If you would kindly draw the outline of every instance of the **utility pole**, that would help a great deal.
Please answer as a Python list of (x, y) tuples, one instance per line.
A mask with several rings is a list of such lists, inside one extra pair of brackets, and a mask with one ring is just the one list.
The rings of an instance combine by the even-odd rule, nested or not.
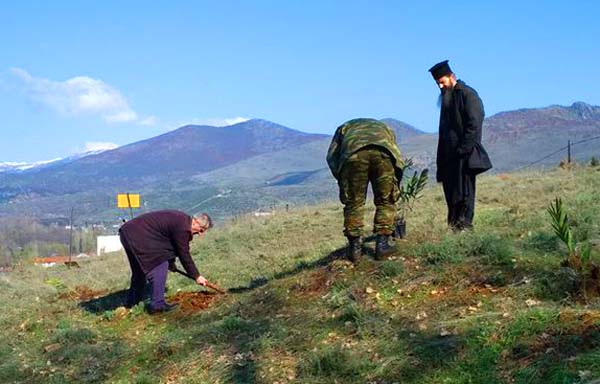
[(71, 265), (72, 250), (73, 232), (73, 215), (74, 207), (72, 207), (70, 212), (70, 216), (69, 227), (70, 225), (69, 234), (69, 265)]
[(570, 165), (571, 161), (571, 142), (572, 141), (568, 140), (568, 162)]

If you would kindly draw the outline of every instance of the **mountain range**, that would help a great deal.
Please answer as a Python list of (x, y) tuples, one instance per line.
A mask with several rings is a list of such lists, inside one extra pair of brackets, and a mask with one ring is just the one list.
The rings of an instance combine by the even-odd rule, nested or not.
[[(72, 207), (80, 221), (113, 221), (127, 213), (115, 208), (115, 194), (124, 192), (141, 193), (144, 206), (136, 212), (165, 208), (183, 209), (191, 212), (208, 211), (218, 218), (289, 204), (302, 204), (336, 198), (337, 187), (327, 168), (325, 156), (332, 136), (302, 132), (265, 120), (253, 119), (226, 127), (188, 125), (164, 134), (107, 151), (68, 158), (19, 170), (5, 164), (4, 173), (0, 162), (0, 215), (32, 215), (43, 219), (65, 217)], [(565, 146), (569, 140), (575, 143), (572, 152), (575, 159), (585, 160), (600, 155), (598, 140), (589, 140), (600, 136), (600, 107), (578, 102), (570, 106), (551, 106), (543, 108), (523, 109), (498, 113), (485, 120), (483, 142), (493, 161), (495, 172), (506, 172), (524, 167)], [(395, 130), (402, 153), (415, 161), (415, 168), (435, 168), (437, 134), (427, 133), (399, 120), (388, 118), (382, 120)], [(538, 162), (535, 166), (557, 164), (567, 151), (563, 151)]]
[(69, 163), (75, 160), (103, 152), (105, 150), (92, 150), (79, 153), (63, 158), (58, 158), (49, 160), (33, 162), (30, 163), (26, 162), (0, 162), (0, 173), (4, 172), (11, 173), (19, 173), (25, 171), (35, 170), (39, 170), (45, 167), (50, 166), (56, 166), (56, 165)]

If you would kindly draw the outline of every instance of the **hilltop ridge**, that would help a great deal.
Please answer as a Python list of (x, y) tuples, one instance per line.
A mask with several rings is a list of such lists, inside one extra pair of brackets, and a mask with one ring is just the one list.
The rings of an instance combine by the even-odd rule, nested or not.
[[(253, 119), (226, 127), (188, 125), (161, 135), (97, 154), (14, 174), (0, 173), (0, 215), (24, 214), (45, 219), (65, 216), (74, 205), (79, 208), (79, 217), (85, 221), (113, 221), (121, 215), (113, 203), (117, 192), (141, 193), (146, 210), (173, 208), (185, 210), (191, 207), (212, 211), (224, 218), (256, 210), (288, 205), (310, 203), (335, 198), (337, 194), (335, 183), (328, 171), (325, 158), (331, 135), (305, 133), (266, 120)], [(534, 163), (539, 167), (558, 164), (565, 155), (568, 141), (579, 143), (571, 149), (573, 159), (586, 162), (593, 156), (600, 157), (598, 140), (584, 141), (600, 137), (600, 107), (577, 101), (570, 106), (553, 106), (501, 112), (485, 119), (483, 131), (483, 142), (494, 164), (493, 172), (511, 172)], [(413, 158), (417, 167), (430, 169), (434, 175), (437, 134), (426, 133), (399, 120), (383, 118), (396, 132), (402, 154)]]

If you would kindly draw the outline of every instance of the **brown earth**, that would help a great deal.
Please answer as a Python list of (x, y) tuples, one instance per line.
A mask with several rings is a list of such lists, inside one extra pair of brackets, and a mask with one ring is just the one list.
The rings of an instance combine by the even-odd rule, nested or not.
[(82, 286), (77, 286), (67, 292), (63, 293), (59, 295), (59, 299), (63, 299), (83, 301), (87, 301), (101, 297), (108, 293), (107, 289), (98, 290), (94, 290), (84, 285), (80, 285)]
[(332, 282), (331, 277), (324, 269), (318, 269), (310, 274), (306, 280), (298, 282), (291, 287), (291, 291), (297, 292), (300, 296), (307, 297), (316, 296), (324, 294), (329, 288)]
[(198, 291), (200, 292), (178, 292), (174, 295), (170, 296), (167, 301), (179, 304), (178, 313), (185, 315), (202, 311), (208, 308), (219, 295), (212, 292)]
[[(64, 263), (69, 261), (70, 257), (68, 256), (51, 256), (49, 257), (37, 257), (33, 259), (34, 264), (57, 263)], [(71, 259), (75, 259), (73, 256)]]

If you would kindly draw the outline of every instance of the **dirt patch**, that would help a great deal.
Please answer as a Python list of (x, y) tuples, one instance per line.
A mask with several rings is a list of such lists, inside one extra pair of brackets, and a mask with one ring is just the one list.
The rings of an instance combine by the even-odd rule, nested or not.
[(485, 297), (485, 296), (489, 295), (493, 296), (494, 295), (503, 294), (506, 289), (503, 287), (495, 287), (489, 284), (484, 284), (484, 286), (472, 286), (468, 288), (469, 293), (475, 295), (475, 294), (479, 294)]
[(223, 295), (211, 292), (200, 291), (198, 292), (179, 292), (174, 295), (169, 297), (166, 301), (179, 304), (178, 312), (185, 315), (187, 314), (199, 312), (208, 308), (216, 299)]
[[(432, 306), (436, 306), (442, 304), (449, 306), (455, 306), (459, 307), (466, 306), (470, 307), (475, 306), (481, 301), (489, 297), (505, 295), (506, 287), (498, 284), (490, 284), (495, 282), (483, 272), (466, 268), (457, 268), (454, 282), (446, 278), (439, 282), (434, 281), (428, 276), (416, 279), (402, 289), (402, 294), (408, 293), (418, 290), (426, 290), (428, 294), (428, 300)], [(462, 274), (466, 277), (461, 278)]]
[(330, 274), (323, 269), (318, 269), (309, 275), (307, 279), (303, 281), (297, 283), (292, 286), (291, 290), (297, 293), (302, 296), (312, 296), (321, 295), (325, 293), (330, 287), (332, 282)]
[(436, 306), (441, 305), (457, 307), (461, 307), (465, 306), (472, 307), (476, 306), (487, 297), (495, 295), (502, 295), (502, 290), (491, 287), (482, 287), (472, 286), (464, 288), (455, 288), (444, 286), (433, 286), (428, 289), (428, 299), (429, 305)]
[(80, 301), (86, 301), (96, 299), (103, 296), (107, 294), (108, 290), (106, 289), (98, 290), (94, 290), (84, 285), (80, 285), (82, 286), (77, 286), (67, 292), (63, 293), (59, 295), (59, 299), (75, 300)]

